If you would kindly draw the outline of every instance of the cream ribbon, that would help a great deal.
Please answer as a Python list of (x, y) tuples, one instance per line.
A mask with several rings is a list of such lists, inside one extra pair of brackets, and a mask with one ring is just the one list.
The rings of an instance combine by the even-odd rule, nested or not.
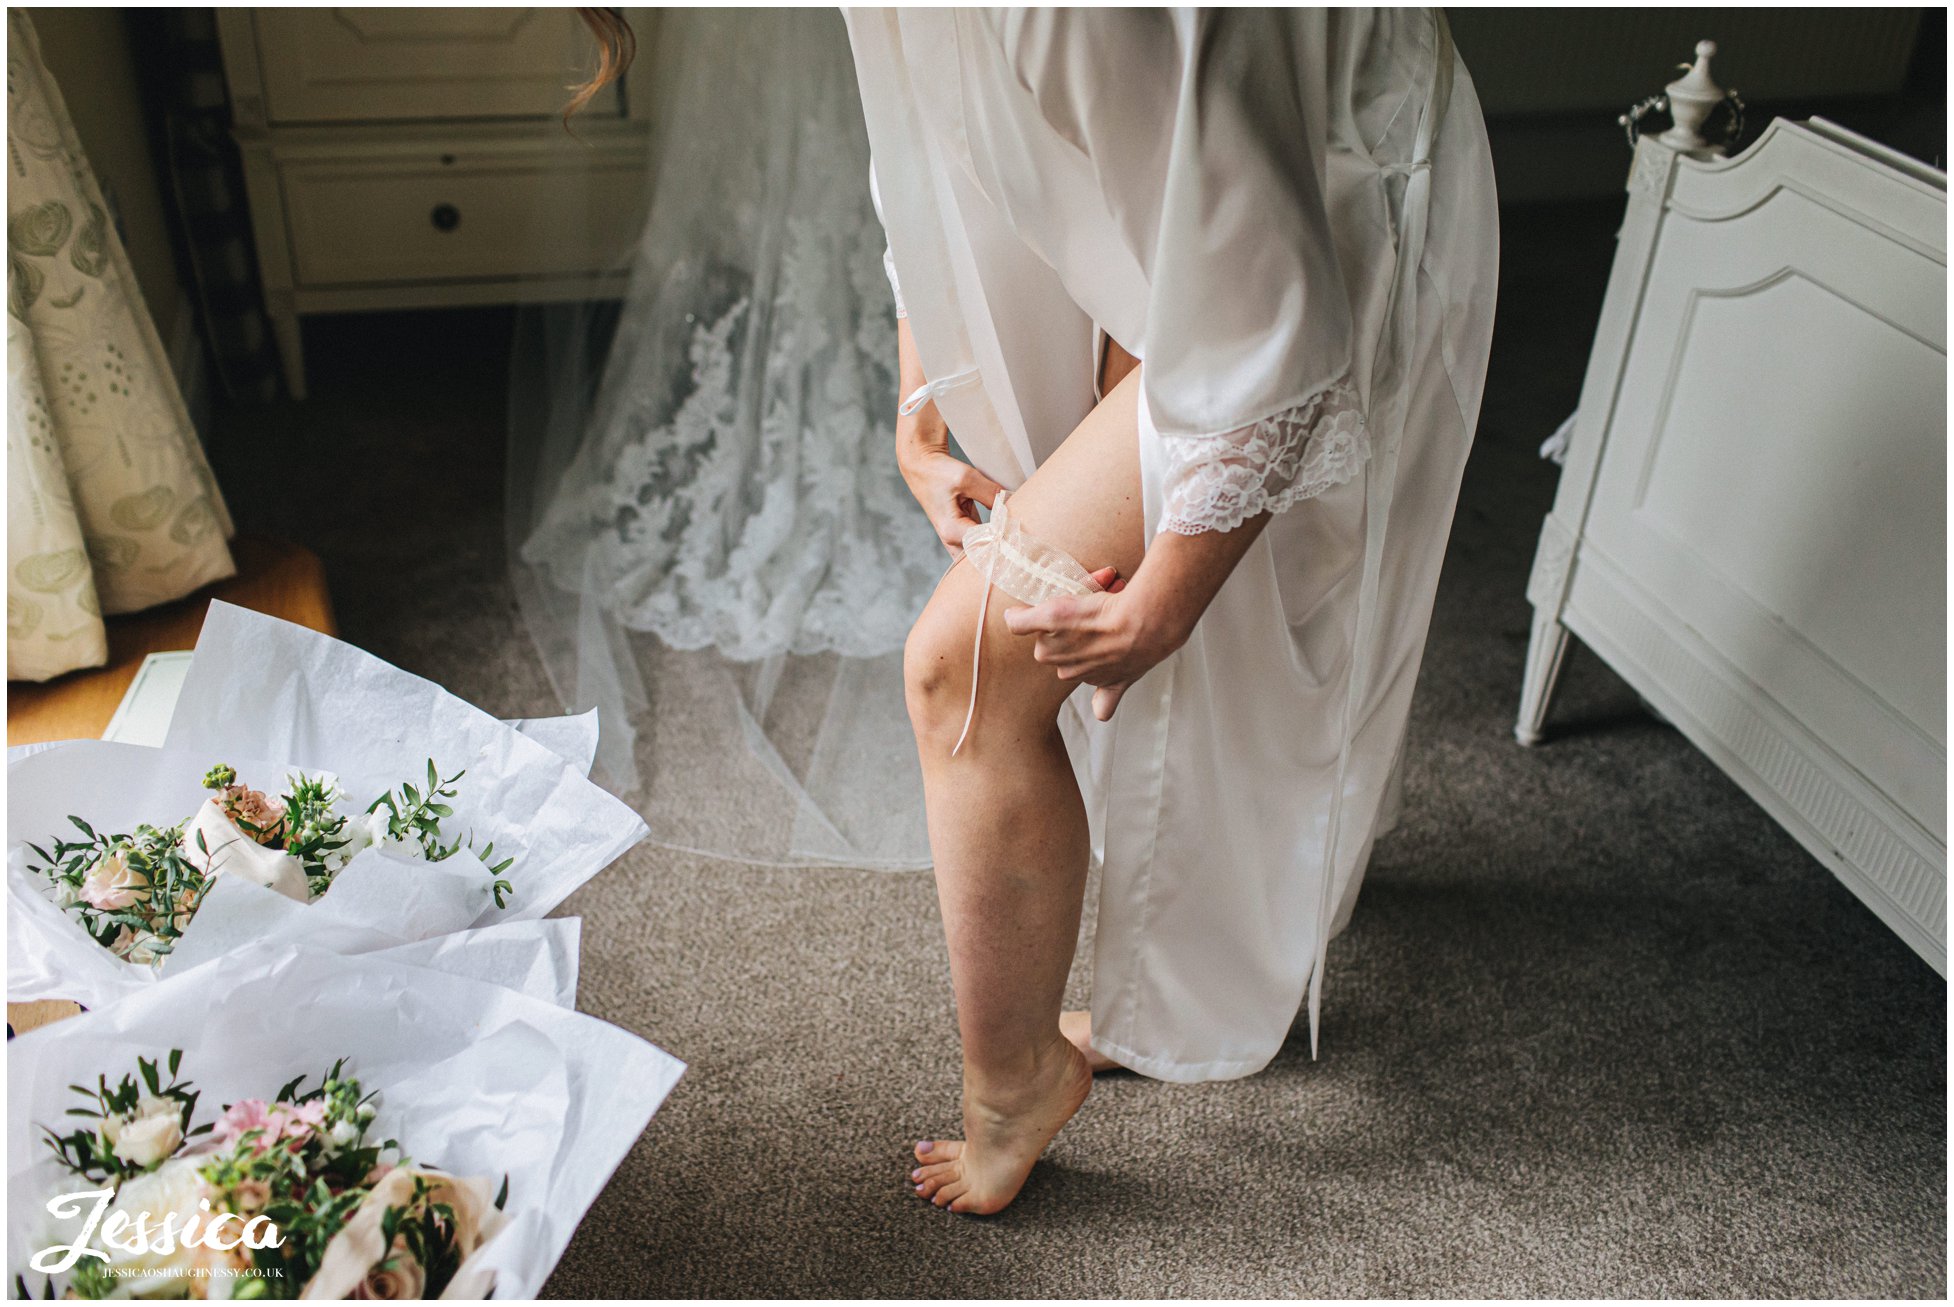
[(926, 404), (935, 400), (948, 391), (976, 383), (981, 379), (977, 369), (973, 367), (927, 383), (919, 387), (903, 400), (898, 409), (898, 416), (909, 416)]
[(1085, 568), (1064, 551), (1027, 533), (1009, 514), (1006, 492), (998, 491), (989, 521), (968, 529), (962, 543), (965, 559), (986, 577), (978, 612), (973, 650), (970, 700), (963, 729), (951, 755), (957, 755), (970, 732), (977, 704), (982, 646), (990, 593), (993, 586), (1026, 604), (1036, 604), (1063, 595), (1080, 596), (1102, 590)]

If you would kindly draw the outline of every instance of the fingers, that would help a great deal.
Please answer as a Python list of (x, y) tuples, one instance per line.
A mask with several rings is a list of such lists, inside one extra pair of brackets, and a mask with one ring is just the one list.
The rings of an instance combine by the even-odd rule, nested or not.
[(956, 485), (956, 493), (965, 498), (981, 503), (987, 508), (994, 506), (996, 497), (1003, 489), (999, 484), (966, 463)]
[(934, 523), (939, 537), (954, 556), (961, 557), (963, 538), (970, 529), (980, 524), (975, 512), (969, 501), (952, 495), (948, 507)]
[(1093, 572), (1090, 575), (1092, 581), (1102, 592), (1116, 594), (1122, 591), (1126, 584), (1125, 579), (1119, 576), (1117, 569), (1113, 567), (1106, 567)]
[(1101, 722), (1110, 721), (1121, 698), (1131, 682), (1098, 688), (1092, 697), (1092, 708), (1095, 718)]

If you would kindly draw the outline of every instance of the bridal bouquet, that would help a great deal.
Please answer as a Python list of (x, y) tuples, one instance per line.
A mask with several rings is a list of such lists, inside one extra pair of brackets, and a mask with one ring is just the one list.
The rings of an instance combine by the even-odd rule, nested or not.
[(13, 1039), (7, 1061), (7, 1279), (24, 1296), (534, 1298), (586, 1212), (685, 1068), (643, 1039), (565, 1006), (575, 989), (575, 922), (505, 923), (351, 957), (296, 944), (252, 944), (161, 979), (115, 1003)]
[(158, 979), (258, 941), (287, 940), (351, 955), (494, 923), (540, 919), (648, 833), (634, 810), (587, 779), (596, 729), (591, 717), (503, 722), (430, 683), (336, 639), (230, 605), (212, 603), (162, 748), (85, 740), (9, 751), (7, 803), (8, 999), (64, 998), (101, 1008)]
[[(485, 1178), (464, 1178), (413, 1163), (394, 1141), (369, 1138), (378, 1108), (341, 1058), (309, 1090), (300, 1076), (271, 1096), (231, 1102), (216, 1120), (195, 1124), (200, 1094), (179, 1076), (183, 1054), (178, 1048), (163, 1063), (144, 1058), (114, 1086), (99, 1075), (94, 1089), (71, 1087), (84, 1102), (68, 1112), (86, 1123), (65, 1134), (42, 1127), (69, 1191), (51, 1198), (49, 1211), (82, 1222), (74, 1241), (45, 1247), (28, 1262), (32, 1270), (65, 1277), (72, 1297), (434, 1298), (448, 1289), (473, 1253), (499, 1228), (509, 1191)], [(15, 1287), (27, 1297), (24, 1275)]]
[[(79, 815), (66, 817), (82, 837), (26, 845), (41, 861), (28, 870), (48, 882), (52, 899), (80, 922), (89, 935), (119, 958), (142, 964), (159, 964), (171, 952), (215, 877), (236, 876), (302, 904), (326, 893), (338, 873), (364, 849), (375, 846), (437, 863), (461, 851), (464, 839), (444, 832), (463, 772), (444, 778), (430, 759), (423, 788), (406, 781), (378, 796), (363, 811), (348, 812), (333, 777), (295, 774), (276, 799), (240, 783), (236, 769), (221, 763), (204, 773), (203, 788), (216, 792), (187, 819), (172, 826), (138, 825), (132, 833), (100, 833)], [(515, 859), (491, 863), (493, 843), (481, 850), (497, 908), (505, 907), (513, 885), (503, 878)]]

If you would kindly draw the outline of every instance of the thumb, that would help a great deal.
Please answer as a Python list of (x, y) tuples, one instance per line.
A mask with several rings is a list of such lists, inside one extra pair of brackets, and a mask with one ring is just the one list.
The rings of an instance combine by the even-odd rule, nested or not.
[(1092, 698), (1092, 708), (1095, 718), (1101, 722), (1110, 721), (1130, 682), (1098, 688)]
[(1061, 597), (1034, 605), (1006, 608), (1004, 616), (1007, 627), (1015, 635), (1056, 633), (1061, 627), (1065, 598)]

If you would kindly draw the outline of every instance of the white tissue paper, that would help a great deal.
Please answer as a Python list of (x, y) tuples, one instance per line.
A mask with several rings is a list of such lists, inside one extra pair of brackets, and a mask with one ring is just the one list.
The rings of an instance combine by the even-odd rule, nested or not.
[(161, 970), (183, 969), (258, 939), (303, 941), (342, 953), (364, 952), (477, 926), (538, 919), (648, 833), (637, 813), (585, 778), (596, 743), (595, 715), (503, 723), (425, 681), (330, 637), (222, 603), (212, 604), (164, 749), (88, 740), (10, 751), (8, 767), (8, 1000), (67, 998), (96, 1009), (157, 980), (155, 969), (115, 958), (48, 898), (47, 882), (26, 869), (39, 861), (26, 847), (72, 833), (69, 813), (106, 832), (182, 822), (209, 800), (201, 779), (213, 763), (230, 763), (247, 785), (276, 793), (294, 771), (335, 778), (354, 811), (403, 781), (420, 782), (432, 758), (446, 777), (465, 770), (443, 827), (514, 861), (507, 907), (494, 906), (489, 870), (467, 848), (436, 864), (372, 848), (351, 859), (322, 898), (303, 905), (231, 876), (219, 876)]
[(488, 907), (477, 921), (540, 918), (649, 832), (635, 811), (587, 779), (585, 767), (437, 686), (351, 645), (303, 627), (219, 601), (212, 601), (172, 719), (166, 747), (209, 754), (213, 761), (229, 761), (225, 754), (284, 759), (300, 768), (416, 781), (432, 758), (446, 776), (467, 769), (453, 806), (457, 830), (472, 831), (476, 848), (492, 840), (497, 860), (514, 855), (514, 898), (505, 910)]
[[(592, 709), (581, 714), (544, 718), (504, 719), (504, 724), (538, 741), (577, 767), (580, 773), (587, 776), (594, 762), (599, 730), (597, 710)], [(7, 747), (7, 761), (11, 762), (74, 741), (59, 740), (37, 742)]]
[[(44, 1279), (27, 1268), (38, 1249), (73, 1241), (76, 1231), (48, 1214), (47, 1199), (86, 1185), (54, 1164), (41, 1127), (70, 1128), (64, 1112), (79, 1101), (69, 1086), (134, 1072), (137, 1056), (160, 1059), (181, 1048), (181, 1074), (202, 1092), (195, 1123), (215, 1120), (228, 1102), (269, 1097), (297, 1075), (314, 1085), (340, 1056), (367, 1091), (379, 1091), (372, 1139), (394, 1138), (414, 1161), (464, 1176), (509, 1180), (504, 1225), (465, 1263), (448, 1296), (536, 1297), (589, 1207), (685, 1069), (683, 1064), (635, 1035), (563, 1006), (574, 987), (574, 923), (510, 923), (351, 958), (295, 945), (254, 944), (146, 987), (113, 1007), (42, 1027), (11, 1042), (8, 1061), (8, 1276), (23, 1272), (37, 1295)], [(530, 957), (518, 989), (474, 978), (484, 972), (506, 974), (512, 950)]]

